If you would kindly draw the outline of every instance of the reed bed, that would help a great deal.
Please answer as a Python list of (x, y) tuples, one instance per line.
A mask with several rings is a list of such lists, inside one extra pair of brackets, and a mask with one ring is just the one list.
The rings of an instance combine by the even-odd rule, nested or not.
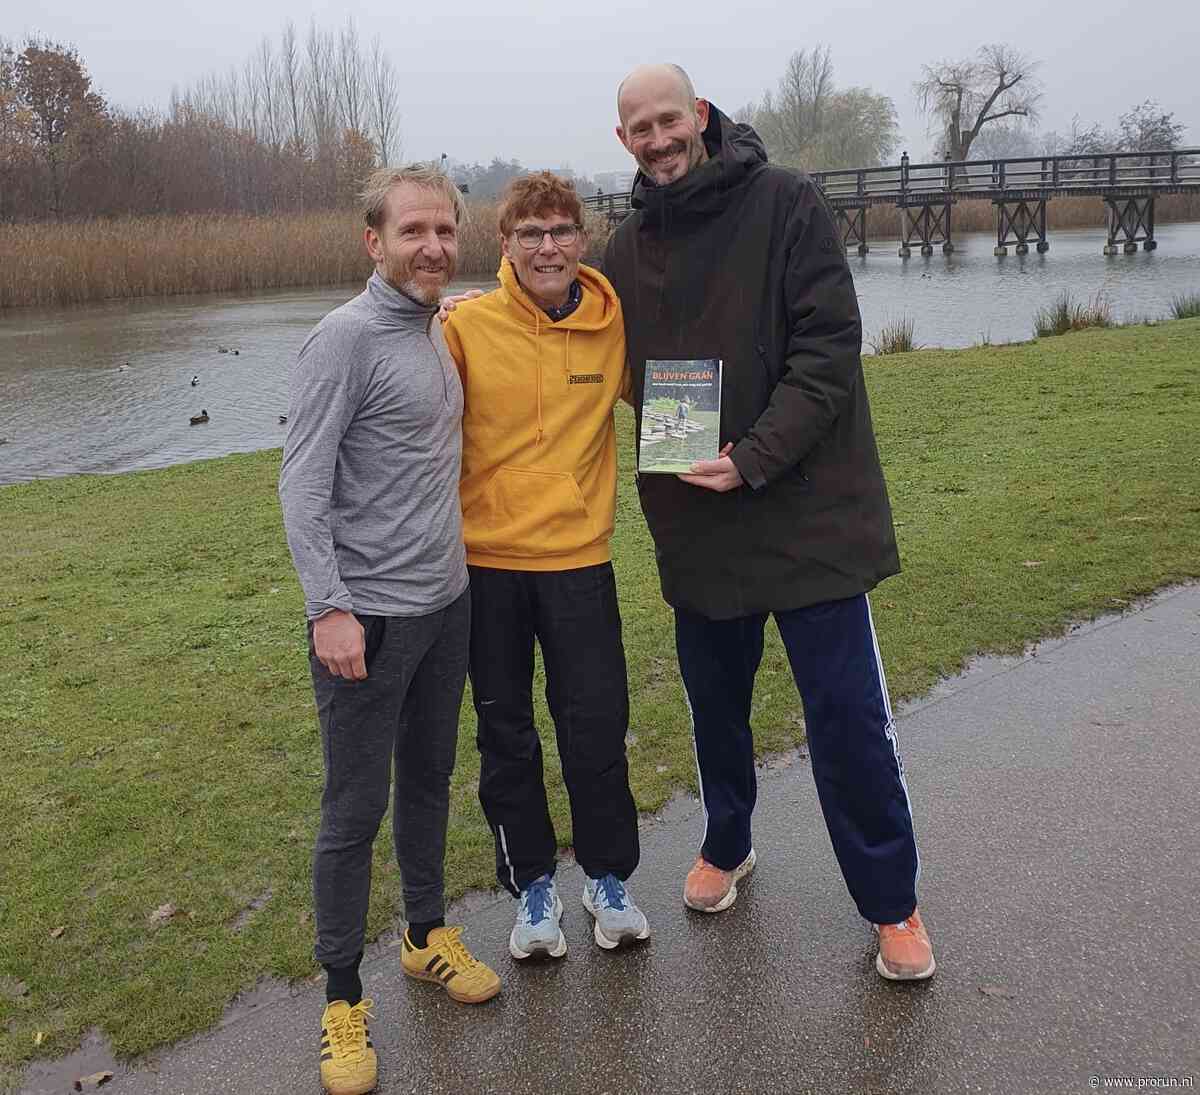
[[(337, 285), (363, 280), (372, 268), (363, 248), (361, 222), (355, 212), (345, 210), (273, 216), (209, 215), (149, 217), (0, 226), (0, 310), (22, 306), (63, 306), (112, 299), (214, 292), (248, 292), (288, 287)], [(458, 273), (467, 277), (487, 277), (495, 273), (500, 259), (495, 203), (474, 202), (460, 232)], [(1048, 206), (1049, 229), (1104, 225), (1105, 207), (1099, 198), (1055, 198)], [(952, 213), (954, 233), (994, 230), (994, 209), (988, 201), (963, 201)], [(1156, 211), (1157, 221), (1200, 220), (1200, 194), (1160, 197)], [(867, 215), (870, 239), (895, 238), (899, 225), (896, 209), (874, 206)], [(589, 246), (585, 261), (598, 260), (610, 231), (604, 218), (588, 213)]]
[[(21, 306), (70, 306), (99, 300), (216, 292), (249, 292), (287, 287), (336, 285), (364, 280), (373, 268), (363, 246), (360, 216), (350, 210), (261, 217), (226, 215), (128, 218), (55, 224), (43, 223), (0, 227), (0, 310)], [(472, 278), (494, 275), (500, 259), (495, 203), (472, 203), (468, 220), (460, 229), (458, 274)], [(601, 251), (608, 234), (603, 218), (589, 218), (592, 259)]]
[(353, 214), (339, 212), (263, 218), (227, 215), (138, 218), (0, 227), (0, 308), (28, 305), (73, 305), (96, 300), (191, 293), (252, 291), (296, 285), (328, 285), (361, 278), (370, 268)]
[(877, 356), (893, 354), (907, 353), (919, 348), (914, 341), (914, 320), (906, 316), (885, 324), (874, 339), (867, 339), (873, 353)]
[(1102, 294), (1097, 294), (1089, 303), (1077, 302), (1070, 290), (1064, 290), (1047, 306), (1036, 313), (1034, 319), (1034, 334), (1039, 338), (1054, 336), (1091, 327), (1108, 328), (1114, 326), (1111, 307)]
[(1200, 293), (1189, 293), (1173, 296), (1171, 303), (1171, 317), (1177, 319), (1200, 318)]

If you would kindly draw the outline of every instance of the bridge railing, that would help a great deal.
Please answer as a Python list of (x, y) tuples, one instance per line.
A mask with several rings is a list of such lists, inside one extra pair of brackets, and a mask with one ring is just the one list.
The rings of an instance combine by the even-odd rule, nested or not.
[(585, 208), (590, 209), (602, 214), (619, 215), (626, 213), (630, 210), (630, 192), (624, 191), (622, 192), (603, 193), (581, 198), (581, 203)]
[(1092, 156), (1049, 156), (899, 165), (811, 173), (814, 180), (828, 198), (844, 199), (919, 196), (924, 194), (962, 191), (1003, 193), (1007, 191), (1049, 190), (1059, 191), (1137, 188), (1167, 189), (1182, 186), (1200, 186), (1200, 148), (1103, 154)]

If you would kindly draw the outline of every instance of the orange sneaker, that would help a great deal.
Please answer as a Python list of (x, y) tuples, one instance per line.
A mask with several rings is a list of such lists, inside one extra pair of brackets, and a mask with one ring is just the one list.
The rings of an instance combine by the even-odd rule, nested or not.
[(723, 911), (733, 904), (737, 896), (737, 882), (752, 871), (756, 863), (756, 853), (752, 848), (744, 861), (731, 871), (725, 871), (706, 861), (702, 856), (698, 858), (686, 878), (683, 897), (686, 906), (699, 912), (714, 913)]
[(910, 917), (896, 924), (875, 925), (879, 938), (879, 951), (876, 961), (876, 967), (879, 974), (888, 980), (919, 980), (931, 977), (935, 971), (936, 966), (930, 941), (918, 910), (914, 908)]

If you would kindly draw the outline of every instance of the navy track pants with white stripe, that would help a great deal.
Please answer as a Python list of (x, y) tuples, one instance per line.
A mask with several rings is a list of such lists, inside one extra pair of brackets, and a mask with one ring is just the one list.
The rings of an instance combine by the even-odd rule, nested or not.
[[(866, 595), (774, 613), (803, 704), (811, 764), (828, 831), (848, 888), (862, 916), (875, 923), (897, 923), (913, 913), (919, 864), (910, 807), (883, 670)], [(751, 849), (751, 816), (757, 796), (750, 713), (754, 680), (762, 655), (766, 613), (728, 620), (714, 620), (677, 608), (675, 618), (678, 658), (692, 716), (706, 825), (701, 853), (707, 861), (727, 871), (739, 865)]]

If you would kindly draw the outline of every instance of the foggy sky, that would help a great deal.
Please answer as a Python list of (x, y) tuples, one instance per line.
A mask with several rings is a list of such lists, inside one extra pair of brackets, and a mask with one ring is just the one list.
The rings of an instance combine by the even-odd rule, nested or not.
[(104, 96), (121, 107), (165, 106), (173, 85), (184, 86), (211, 72), (242, 64), (265, 34), (276, 43), (285, 20), (292, 19), (302, 37), (312, 16), (323, 29), (337, 29), (352, 15), (365, 48), (377, 33), (402, 75), (400, 124), (404, 159), (434, 159), (444, 152), (456, 160), (488, 162), (495, 154), (536, 168), (568, 165), (583, 173), (633, 168), (614, 135), (616, 84), (633, 65), (650, 61), (674, 61), (689, 70), (699, 94), (731, 113), (775, 85), (791, 52), (818, 44), (831, 46), (837, 87), (865, 86), (894, 99), (904, 143), (915, 161), (926, 156), (934, 142), (916, 109), (911, 87), (923, 61), (965, 56), (987, 42), (1007, 41), (1040, 60), (1045, 92), (1040, 130), (1069, 130), (1072, 116), (1112, 129), (1119, 114), (1152, 97), (1186, 126), (1185, 143), (1200, 146), (1200, 4), (1190, 0), (1133, 3), (1114, 0), (1014, 0), (993, 5), (974, 0), (928, 5), (926, 16), (914, 17), (906, 5), (852, 0), (835, 6), (741, 0), (735, 3), (610, 0), (603, 4), (463, 1), (418, 4), (361, 0), (300, 6), (275, 0), (208, 0), (193, 10), (141, 0), (59, 0), (52, 11), (19, 17), (12, 8), (0, 19), (0, 34), (19, 41), (31, 32), (76, 46)]

